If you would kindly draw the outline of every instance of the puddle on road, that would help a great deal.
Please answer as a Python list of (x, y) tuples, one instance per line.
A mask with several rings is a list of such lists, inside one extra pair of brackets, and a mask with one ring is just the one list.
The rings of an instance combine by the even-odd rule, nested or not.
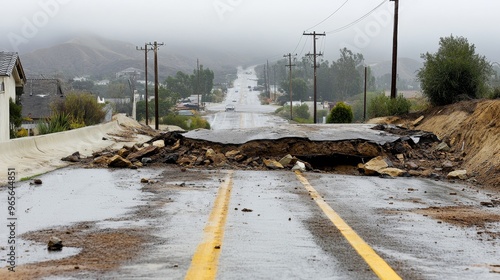
[[(16, 182), (17, 236), (21, 236), (24, 233), (70, 225), (75, 223), (91, 221), (100, 221), (121, 216), (130, 211), (132, 207), (144, 204), (143, 197), (148, 194), (141, 191), (140, 179), (144, 177), (151, 178), (159, 176), (161, 170), (147, 169), (138, 171), (130, 170), (96, 169), (65, 168), (37, 177), (42, 180), (43, 185), (32, 185), (28, 182)], [(33, 263), (42, 261), (59, 259), (78, 254), (81, 249), (77, 248), (66, 247), (60, 252), (47, 252), (47, 244), (35, 243), (17, 238), (19, 264)], [(7, 234), (3, 226), (0, 232), (0, 248), (7, 245)], [(7, 221), (7, 208), (0, 212), (0, 221)], [(7, 196), (7, 189), (0, 189), (0, 199)], [(127, 222), (113, 225), (113, 227), (128, 226)], [(7, 250), (0, 250), (1, 256)], [(109, 223), (103, 222), (101, 228)]]

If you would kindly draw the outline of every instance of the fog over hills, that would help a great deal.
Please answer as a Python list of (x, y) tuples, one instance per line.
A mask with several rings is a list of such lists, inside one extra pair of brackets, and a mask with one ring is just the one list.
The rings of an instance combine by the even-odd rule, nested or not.
[[(111, 40), (92, 35), (83, 35), (50, 47), (36, 50), (32, 52), (21, 54), (22, 63), (28, 76), (42, 75), (47, 76), (62, 76), (68, 78), (85, 75), (101, 79), (112, 77), (118, 72), (129, 67), (144, 69), (144, 51), (137, 51), (133, 43), (116, 40)], [(225, 52), (221, 52), (201, 47), (185, 47), (164, 45), (159, 48), (158, 55), (159, 72), (160, 80), (164, 79), (169, 75), (174, 75), (179, 70), (190, 74), (196, 67), (196, 60), (199, 59), (201, 64), (213, 70), (218, 74), (223, 76), (227, 73), (231, 73), (235, 71), (236, 66), (251, 63), (252, 59)], [(153, 78), (154, 55), (151, 50), (148, 55), (148, 68), (150, 78)], [(138, 47), (144, 47), (143, 43)]]

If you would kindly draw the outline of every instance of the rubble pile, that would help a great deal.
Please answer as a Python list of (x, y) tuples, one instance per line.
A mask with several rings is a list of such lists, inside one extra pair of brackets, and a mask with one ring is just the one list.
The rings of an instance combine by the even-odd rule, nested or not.
[[(382, 145), (359, 139), (344, 141), (319, 141), (315, 142), (301, 138), (285, 138), (277, 140), (255, 140), (239, 145), (218, 143), (186, 138), (179, 132), (169, 132), (160, 134), (145, 143), (138, 143), (132, 146), (125, 146), (117, 151), (106, 151), (95, 153), (92, 158), (80, 160), (89, 167), (140, 168), (146, 165), (153, 166), (161, 166), (165, 164), (175, 164), (183, 169), (187, 168), (273, 170), (283, 169), (320, 172), (337, 172), (351, 174), (374, 175), (384, 177), (415, 176), (439, 179), (468, 179), (474, 175), (460, 169), (464, 155), (451, 153), (447, 144), (441, 141), (432, 133), (410, 130), (401, 127), (380, 125), (373, 128), (381, 132), (400, 135), (399, 140)], [(75, 160), (76, 153), (69, 157)], [(340, 166), (349, 167), (336, 169)]]

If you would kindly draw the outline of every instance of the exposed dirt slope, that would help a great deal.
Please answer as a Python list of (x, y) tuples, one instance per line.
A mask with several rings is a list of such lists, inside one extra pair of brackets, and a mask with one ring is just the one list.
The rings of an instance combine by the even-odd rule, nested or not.
[(410, 127), (412, 121), (423, 115), (424, 119), (414, 128), (421, 130), (432, 132), (445, 142), (451, 147), (450, 152), (455, 154), (459, 157), (463, 157), (463, 161), (461, 167), (465, 169), (470, 173), (475, 173), (477, 180), (486, 188), (490, 188), (500, 190), (500, 100), (482, 100), (466, 101), (447, 106), (433, 108), (418, 114), (413, 114), (404, 119), (394, 118), (386, 118), (385, 122), (402, 124)]

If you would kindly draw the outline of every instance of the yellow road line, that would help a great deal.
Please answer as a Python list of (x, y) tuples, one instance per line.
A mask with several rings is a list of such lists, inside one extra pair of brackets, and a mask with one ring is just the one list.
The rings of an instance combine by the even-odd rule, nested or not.
[(366, 262), (380, 279), (386, 280), (401, 279), (401, 277), (379, 256), (344, 220), (327, 204), (316, 190), (312, 186), (304, 176), (299, 171), (295, 171), (296, 175), (299, 180), (309, 192), (310, 195), (332, 222), (336, 226), (351, 245)]
[(221, 249), (227, 215), (232, 187), (233, 184), (232, 179), (233, 171), (230, 171), (219, 188), (217, 196), (211, 213), (208, 221), (204, 229), (204, 236), (203, 241), (199, 244), (195, 253), (192, 259), (191, 265), (185, 277), (186, 280), (215, 279), (217, 272), (218, 262)]

